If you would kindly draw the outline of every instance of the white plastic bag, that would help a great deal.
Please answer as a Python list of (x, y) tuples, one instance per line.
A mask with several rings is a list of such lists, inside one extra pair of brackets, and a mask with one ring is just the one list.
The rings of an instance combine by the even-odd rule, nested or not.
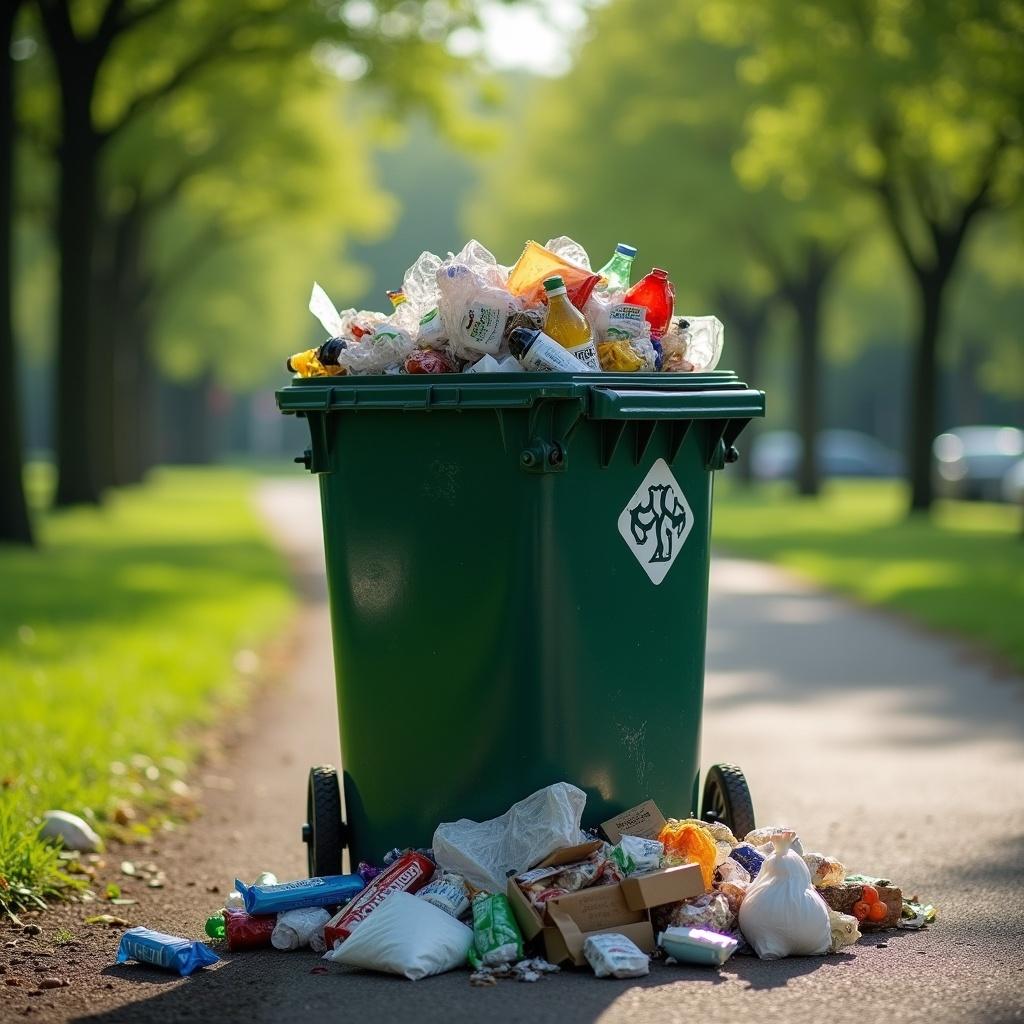
[(401, 365), (413, 349), (414, 344), (411, 336), (400, 328), (386, 323), (377, 325), (372, 335), (365, 336), (358, 342), (347, 346), (338, 356), (338, 362), (350, 374), (378, 374), (386, 372), (391, 368)]
[(817, 955), (829, 952), (832, 941), (829, 909), (812, 885), (809, 871), (801, 857), (792, 847), (796, 834), (792, 832), (782, 832), (771, 838), (775, 850), (765, 861), (756, 879), (747, 891), (739, 911), (739, 924), (744, 936), (761, 959), (777, 959), (792, 955)]
[(43, 824), (39, 838), (61, 841), (64, 849), (79, 852), (94, 852), (102, 848), (102, 841), (93, 828), (82, 818), (69, 812), (58, 810), (47, 810), (43, 816)]
[(319, 953), (327, 949), (324, 940), (324, 927), (331, 918), (330, 912), (323, 908), (313, 907), (305, 907), (280, 913), (271, 936), (271, 945), (276, 949), (286, 951), (301, 949), (308, 946)]
[(413, 981), (454, 969), (464, 964), (473, 938), (473, 931), (444, 911), (410, 893), (398, 891), (391, 894), (360, 925), (346, 940), (325, 955), (324, 959), (345, 965), (401, 975)]
[(585, 792), (568, 783), (560, 782), (538, 791), (514, 805), (502, 816), (481, 823), (465, 819), (439, 825), (433, 837), (432, 847), (438, 866), (461, 876), (475, 887), (496, 893), (504, 892), (509, 872), (520, 873), (533, 866), (557, 849), (580, 842), (580, 823), (586, 799)]
[(583, 952), (585, 958), (592, 968), (596, 977), (632, 978), (649, 974), (649, 957), (626, 936), (616, 933), (600, 933), (589, 937), (584, 941)]

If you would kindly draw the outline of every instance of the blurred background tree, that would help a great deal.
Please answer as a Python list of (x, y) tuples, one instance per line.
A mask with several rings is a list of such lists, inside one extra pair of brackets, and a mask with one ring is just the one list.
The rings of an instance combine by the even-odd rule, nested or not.
[(928, 507), (933, 483), (932, 439), (957, 422), (1019, 421), (1024, 395), (1021, 174), (1022, 3), (973, 0), (772, 0), (753, 6), (734, 0), (560, 0), (224, 0), (23, 0), (4, 9), (10, 37), (3, 84), (4, 138), (2, 233), (15, 266), (0, 266), (14, 316), (0, 297), (0, 496), (0, 538), (27, 540), (31, 531), (20, 489), (23, 443), (57, 463), (56, 503), (97, 502), (108, 486), (138, 481), (158, 461), (206, 461), (224, 450), (278, 450), (286, 430), (269, 397), (285, 355), (320, 339), (304, 306), (314, 277), (342, 304), (377, 307), (421, 249), (456, 250), (471, 233), (512, 263), (526, 238), (573, 234), (600, 264), (619, 239), (640, 247), (640, 264), (666, 266), (676, 279), (679, 312), (716, 312), (727, 325), (725, 365), (771, 392), (769, 427), (795, 430), (792, 477), (799, 494), (814, 495), (822, 485), (824, 429), (853, 428), (905, 451), (914, 509)]

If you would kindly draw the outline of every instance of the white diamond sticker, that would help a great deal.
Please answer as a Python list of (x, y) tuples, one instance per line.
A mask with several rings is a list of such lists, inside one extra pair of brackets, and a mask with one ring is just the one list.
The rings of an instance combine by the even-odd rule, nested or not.
[(664, 579), (686, 540), (693, 526), (692, 511), (679, 485), (664, 459), (657, 459), (618, 517), (618, 529), (626, 543), (653, 583), (658, 586)]

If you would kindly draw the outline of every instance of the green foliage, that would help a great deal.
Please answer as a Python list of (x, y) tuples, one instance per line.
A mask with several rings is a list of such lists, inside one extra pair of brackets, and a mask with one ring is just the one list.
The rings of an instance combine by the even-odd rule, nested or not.
[(1024, 637), (1014, 611), (1024, 603), (1024, 546), (1020, 538), (1020, 510), (1011, 506), (940, 501), (931, 520), (906, 520), (904, 487), (893, 482), (831, 482), (817, 502), (794, 498), (775, 486), (746, 491), (723, 489), (717, 495), (713, 533), (715, 543), (731, 552), (772, 561), (872, 605), (903, 612), (924, 625), (972, 640), (1024, 669)]
[(241, 702), (248, 692), (244, 673), (234, 665), (237, 651), (258, 644), (285, 624), (292, 603), (282, 560), (270, 547), (250, 503), (252, 478), (239, 471), (165, 470), (145, 489), (114, 493), (105, 507), (50, 515), (38, 522), (44, 545), (39, 552), (0, 547), (0, 674), (0, 875), (40, 893), (57, 882), (55, 857), (33, 839), (25, 821), (51, 807), (87, 816), (103, 831), (122, 800), (143, 810), (159, 806), (176, 792), (201, 727)]

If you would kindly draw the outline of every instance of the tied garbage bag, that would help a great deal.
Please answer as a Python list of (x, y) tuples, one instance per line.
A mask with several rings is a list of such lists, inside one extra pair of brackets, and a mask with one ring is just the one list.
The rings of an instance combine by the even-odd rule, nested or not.
[(536, 864), (557, 849), (580, 842), (580, 823), (586, 799), (585, 792), (567, 782), (560, 782), (536, 792), (514, 805), (500, 817), (481, 822), (464, 819), (439, 825), (434, 835), (432, 845), (438, 866), (447, 871), (458, 874), (475, 887), (492, 892), (504, 891), (508, 873), (519, 873)]
[(781, 832), (771, 838), (775, 852), (767, 857), (757, 878), (748, 890), (739, 911), (739, 924), (744, 936), (761, 959), (777, 959), (792, 955), (817, 955), (827, 953), (833, 941), (828, 907), (813, 887), (808, 869), (801, 857), (792, 847), (796, 836), (794, 832)]
[(400, 975), (414, 981), (460, 967), (465, 963), (473, 938), (473, 932), (444, 911), (410, 893), (399, 891), (391, 894), (361, 926), (332, 951), (325, 954), (323, 959), (346, 965)]

